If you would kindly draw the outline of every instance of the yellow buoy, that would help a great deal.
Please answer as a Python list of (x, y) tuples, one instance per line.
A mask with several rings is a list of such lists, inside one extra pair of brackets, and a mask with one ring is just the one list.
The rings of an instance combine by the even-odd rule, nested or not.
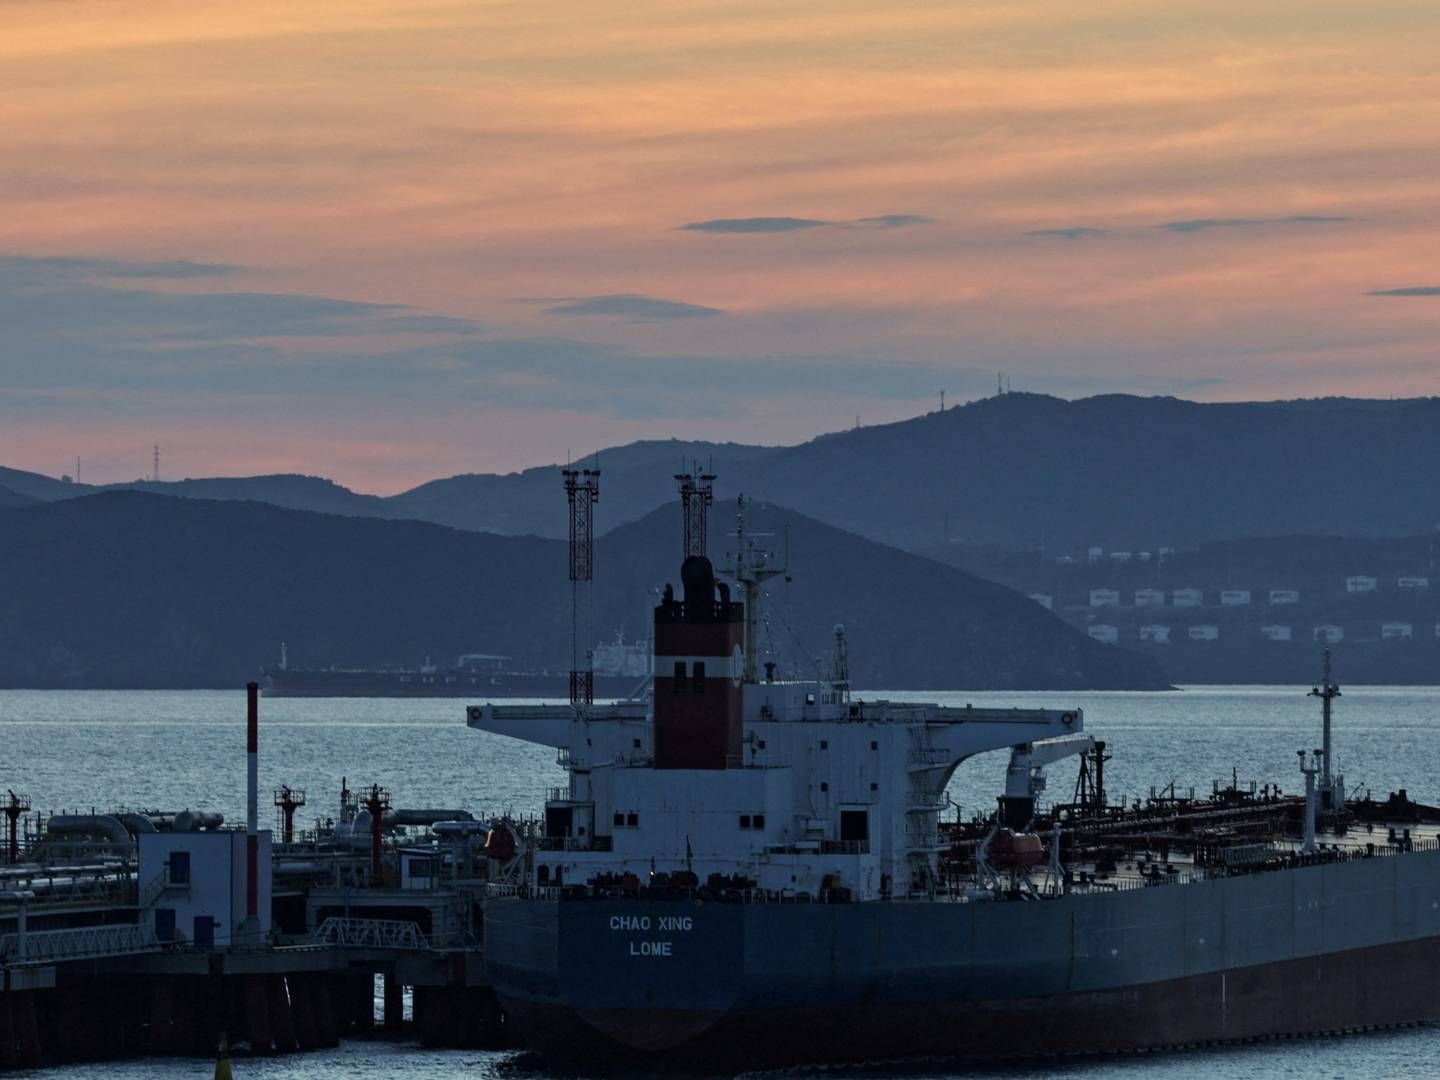
[(217, 1059), (214, 1072), (214, 1080), (234, 1080), (228, 1052), (228, 1043), (226, 1037), (222, 1034), (219, 1044)]

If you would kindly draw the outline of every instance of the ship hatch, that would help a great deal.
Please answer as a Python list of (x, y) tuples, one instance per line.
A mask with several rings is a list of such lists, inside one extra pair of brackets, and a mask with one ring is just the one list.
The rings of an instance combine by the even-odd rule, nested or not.
[(840, 840), (845, 843), (862, 844), (867, 843), (869, 838), (868, 821), (868, 811), (864, 809), (847, 809), (840, 812)]

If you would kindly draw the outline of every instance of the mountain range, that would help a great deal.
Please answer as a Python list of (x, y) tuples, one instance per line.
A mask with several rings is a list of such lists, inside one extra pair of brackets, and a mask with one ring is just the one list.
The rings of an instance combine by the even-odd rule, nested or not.
[[(284, 640), (293, 666), (418, 664), (428, 655), (443, 663), (464, 652), (506, 653), (521, 665), (568, 669), (571, 626), (565, 541), (467, 531), (416, 521), (388, 521), (288, 509), (255, 501), (176, 498), (135, 491), (110, 491), (0, 511), (0, 565), (8, 569), (0, 603), (0, 687), (193, 687), (238, 685), (275, 660)], [(835, 622), (847, 627), (853, 683), (866, 688), (1157, 688), (1167, 683), (1154, 660), (1095, 642), (1012, 590), (779, 508), (759, 506), (750, 513), (750, 528), (789, 548), (792, 574), (772, 582), (764, 605), (762, 652), (791, 674), (827, 671)], [(621, 632), (646, 637), (655, 590), (678, 577), (681, 542), (679, 505), (673, 502), (599, 539), (596, 580), (583, 612), (582, 643)], [(736, 507), (717, 504), (715, 513), (729, 518)]]
[[(775, 502), (868, 538), (913, 551), (948, 542), (1063, 553), (1099, 546), (1132, 549), (1178, 548), (1240, 537), (1322, 533), (1358, 536), (1399, 536), (1431, 531), (1440, 521), (1440, 493), (1431, 464), (1440, 458), (1440, 398), (1383, 401), (1354, 399), (1228, 404), (1110, 395), (1071, 401), (1014, 392), (896, 423), (842, 431), (787, 448), (679, 441), (644, 441), (602, 451), (580, 463), (602, 468), (602, 496), (596, 519), (600, 533), (639, 519), (675, 497), (672, 475), (694, 460), (717, 474), (717, 496), (748, 495)], [(425, 521), (506, 535), (564, 536), (566, 525), (559, 464), (508, 474), (469, 474), (440, 479), (388, 498), (357, 493), (322, 478), (289, 475), (132, 483), (119, 487), (209, 499), (245, 499), (327, 513)], [(24, 497), (51, 500), (94, 493), (98, 488), (0, 468), (0, 485)]]

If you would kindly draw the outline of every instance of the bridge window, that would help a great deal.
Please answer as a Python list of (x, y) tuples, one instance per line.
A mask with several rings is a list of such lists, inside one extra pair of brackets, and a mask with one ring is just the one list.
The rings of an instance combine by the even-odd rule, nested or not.
[(696, 694), (704, 694), (705, 690), (705, 663), (697, 661), (694, 665), (693, 684), (693, 692)]
[(739, 827), (742, 829), (747, 829), (751, 828), (751, 816), (747, 814), (741, 814), (739, 817)]
[(686, 664), (682, 661), (676, 661), (674, 665), (673, 681), (672, 686), (673, 693), (679, 694), (684, 692), (684, 681), (686, 677)]
[(626, 823), (627, 827), (638, 827), (638, 814), (633, 812), (627, 814), (627, 818)]
[(765, 825), (765, 818), (763, 814), (757, 814), (752, 817), (753, 828), (758, 829), (764, 829)]
[(613, 825), (616, 827), (624, 827), (625, 823), (625, 816), (623, 812), (616, 811), (613, 816)]

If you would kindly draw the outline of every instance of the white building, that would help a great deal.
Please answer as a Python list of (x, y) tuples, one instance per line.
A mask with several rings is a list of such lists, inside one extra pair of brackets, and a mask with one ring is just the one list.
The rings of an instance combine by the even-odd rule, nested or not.
[(1381, 639), (1388, 640), (1412, 639), (1413, 635), (1413, 625), (1408, 622), (1393, 621), (1382, 624), (1381, 629)]
[(138, 833), (138, 879), (143, 903), (150, 900), (144, 914), (159, 940), (186, 944), (199, 949), (224, 948), (241, 944), (257, 944), (268, 940), (271, 922), (271, 831), (263, 830), (257, 834), (257, 923), (248, 934), (241, 928), (247, 917), (247, 834), (242, 830)]
[(1313, 640), (1320, 643), (1333, 644), (1342, 641), (1344, 637), (1344, 632), (1342, 627), (1332, 624), (1323, 624), (1313, 627)]
[(1120, 594), (1116, 589), (1092, 589), (1089, 594), (1090, 606), (1095, 608), (1119, 606)]
[(1219, 638), (1219, 628), (1212, 624), (1200, 624), (1191, 626), (1188, 631), (1189, 639), (1197, 641), (1213, 641)]
[(1048, 610), (1053, 610), (1053, 598), (1050, 594), (1038, 593), (1031, 593), (1029, 598)]
[(1292, 641), (1292, 628), (1287, 625), (1269, 624), (1261, 627), (1261, 633), (1268, 641)]
[(1273, 606), (1294, 605), (1300, 603), (1300, 591), (1293, 589), (1270, 589), (1269, 594), (1269, 604)]
[(1401, 577), (1397, 579), (1397, 587), (1402, 590), (1406, 590), (1415, 591), (1428, 589), (1428, 577), (1420, 576), (1413, 576), (1409, 577)]
[(1132, 558), (1132, 553), (1128, 551), (1112, 551), (1109, 557), (1112, 562), (1120, 563), (1129, 562)]
[(1092, 546), (1087, 549), (1087, 560), (1092, 563), (1100, 561), (1104, 555), (1103, 547)]
[(1170, 629), (1169, 625), (1152, 624), (1140, 626), (1140, 640), (1153, 642), (1159, 644), (1168, 644), (1170, 640)]
[(1149, 588), (1134, 590), (1134, 607), (1142, 607), (1165, 606), (1165, 594), (1163, 590)]
[(1203, 605), (1203, 590), (1190, 588), (1175, 589), (1172, 594), (1172, 605), (1177, 608), (1184, 607), (1198, 607)]
[(1220, 595), (1220, 602), (1222, 606), (1248, 606), (1251, 601), (1251, 590), (1245, 590), (1233, 589), (1231, 590), (1223, 590)]
[(1092, 639), (1108, 644), (1114, 644), (1118, 643), (1119, 636), (1117, 627), (1109, 624), (1096, 624), (1088, 627), (1088, 634)]
[(1358, 593), (1375, 592), (1377, 585), (1377, 580), (1374, 576), (1360, 575), (1346, 577), (1346, 589), (1348, 593)]

